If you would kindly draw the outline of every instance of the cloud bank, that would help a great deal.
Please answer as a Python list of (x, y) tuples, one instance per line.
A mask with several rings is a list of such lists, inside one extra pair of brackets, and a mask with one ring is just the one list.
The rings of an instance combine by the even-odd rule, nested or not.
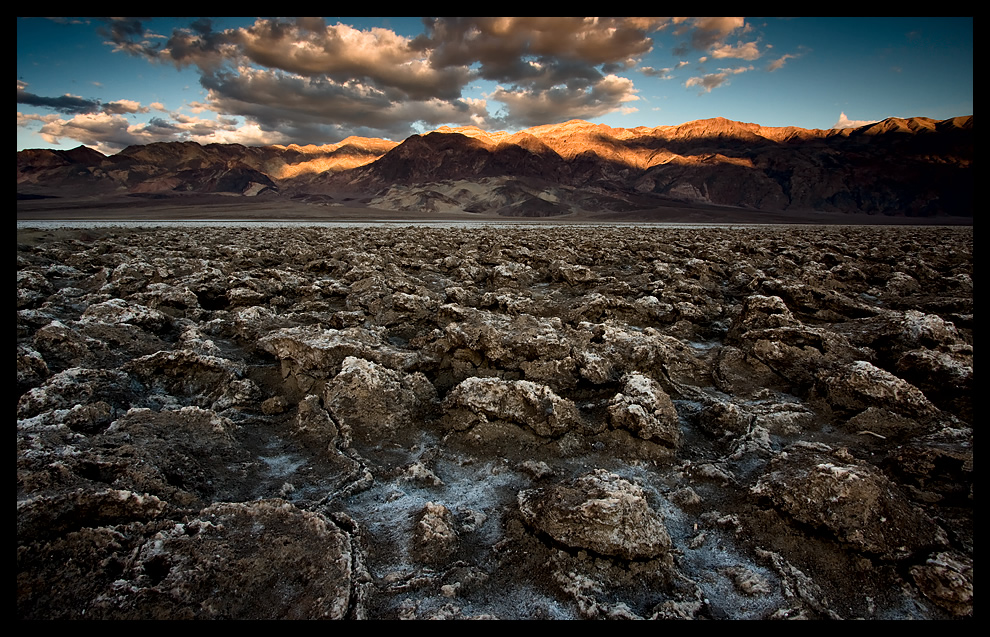
[[(475, 17), (423, 19), (423, 32), (410, 38), (385, 28), (358, 29), (343, 23), (329, 24), (322, 18), (258, 18), (248, 26), (217, 30), (209, 19), (200, 18), (168, 33), (156, 33), (151, 22), (135, 18), (108, 18), (97, 28), (106, 45), (120, 55), (136, 56), (154, 63), (195, 69), (208, 96), (198, 107), (216, 117), (190, 117), (174, 110), (144, 124), (132, 124), (123, 116), (151, 109), (128, 99), (105, 104), (70, 95), (47, 97), (34, 95), (18, 84), (18, 103), (51, 109), (60, 116), (19, 116), (19, 125), (40, 121), (47, 140), (67, 137), (108, 150), (132, 143), (178, 139), (201, 141), (235, 140), (244, 143), (332, 143), (352, 134), (398, 139), (443, 125), (473, 125), (488, 129), (510, 129), (636, 110), (637, 90), (629, 74), (654, 47), (657, 32), (665, 31), (683, 41), (682, 49), (707, 53), (700, 59), (753, 61), (763, 54), (759, 41), (746, 36), (750, 30), (744, 18), (603, 18)], [(708, 92), (727, 83), (730, 76), (754, 69), (746, 65), (686, 79), (683, 86)], [(642, 75), (668, 79), (688, 61), (680, 60), (675, 68), (640, 67)], [(482, 80), (496, 87), (473, 99), (464, 92)]]

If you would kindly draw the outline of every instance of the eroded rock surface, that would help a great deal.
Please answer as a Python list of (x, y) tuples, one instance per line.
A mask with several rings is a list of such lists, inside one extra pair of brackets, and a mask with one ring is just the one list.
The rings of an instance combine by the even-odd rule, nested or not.
[(301, 227), (241, 227), (19, 231), (17, 257), (17, 613), (19, 618), (564, 618), (943, 619), (973, 615), (973, 228), (813, 227), (682, 228), (597, 226)]

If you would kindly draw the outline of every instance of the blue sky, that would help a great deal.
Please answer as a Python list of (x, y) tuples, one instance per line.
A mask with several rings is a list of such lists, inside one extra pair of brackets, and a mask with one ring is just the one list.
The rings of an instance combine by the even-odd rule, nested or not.
[(446, 125), (510, 131), (578, 119), (620, 127), (672, 125), (716, 116), (763, 125), (826, 129), (896, 117), (924, 116), (939, 119), (973, 114), (973, 18), (739, 18), (340, 18), (17, 18), (17, 22), (18, 148), (71, 148), (84, 144), (110, 155), (129, 145), (160, 141), (235, 142), (247, 145), (336, 143), (350, 135), (399, 139)]

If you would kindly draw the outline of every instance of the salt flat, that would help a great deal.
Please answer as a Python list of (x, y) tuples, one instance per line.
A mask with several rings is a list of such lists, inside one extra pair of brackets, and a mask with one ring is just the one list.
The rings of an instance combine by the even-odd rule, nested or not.
[(337, 218), (334, 225), (232, 221), (198, 224), (47, 226), (18, 228), (17, 386), (18, 617), (711, 618), (952, 618), (972, 615), (973, 227), (863, 226), (713, 226), (477, 223), (472, 219), (376, 224)]

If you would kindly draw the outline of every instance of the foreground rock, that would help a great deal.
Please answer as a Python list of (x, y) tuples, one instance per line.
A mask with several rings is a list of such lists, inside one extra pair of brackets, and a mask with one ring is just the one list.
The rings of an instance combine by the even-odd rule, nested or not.
[[(103, 619), (347, 619), (355, 582), (354, 557), (350, 535), (319, 514), (299, 510), (289, 503), (275, 500), (246, 503), (217, 503), (180, 522), (85, 528), (47, 543), (28, 546), (18, 554), (19, 563), (28, 568), (18, 573), (19, 613), (24, 618)], [(66, 570), (53, 557), (74, 561), (76, 567)]]
[(577, 410), (573, 403), (558, 396), (545, 386), (528, 381), (507, 381), (490, 378), (471, 378), (460, 383), (447, 395), (445, 402), (449, 414), (464, 413), (464, 419), (455, 427), (468, 428), (486, 423), (491, 419), (503, 420), (526, 426), (538, 435), (545, 437), (559, 436), (577, 426)]
[(756, 495), (766, 497), (797, 521), (829, 531), (841, 541), (853, 545), (857, 550), (890, 558), (908, 557), (923, 549), (946, 546), (947, 538), (935, 522), (912, 504), (879, 470), (855, 459), (844, 449), (834, 450), (823, 444), (796, 443), (778, 454), (771, 461), (768, 474), (760, 479), (751, 491)]
[(623, 227), (297, 228), (223, 228), (20, 232), (17, 253), (17, 613), (19, 618), (251, 618), (946, 619), (973, 617), (973, 278), (971, 228), (848, 227), (628, 228)]
[(594, 473), (580, 476), (571, 482), (546, 489), (525, 490), (519, 493), (519, 507), (524, 520), (538, 532), (547, 534), (554, 540), (572, 548), (589, 550), (599, 554), (627, 559), (648, 559), (663, 556), (671, 548), (671, 542), (663, 521), (649, 505), (642, 489), (616, 475), (599, 469)]

